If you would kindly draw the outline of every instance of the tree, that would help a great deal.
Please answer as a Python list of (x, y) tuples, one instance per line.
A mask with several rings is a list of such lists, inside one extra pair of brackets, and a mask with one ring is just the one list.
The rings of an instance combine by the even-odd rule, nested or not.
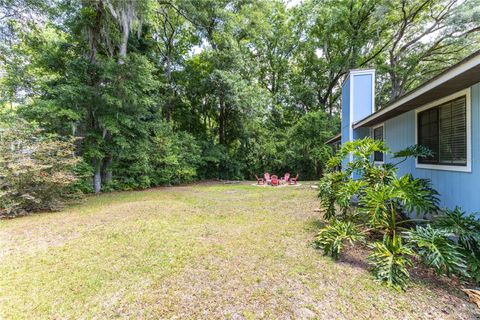
[[(347, 73), (349, 69), (367, 67), (371, 66), (374, 60), (386, 47), (388, 43), (382, 37), (384, 32), (378, 22), (378, 16), (379, 0), (361, 1), (325, 0), (324, 1), (308, 1), (302, 9), (303, 25), (307, 26), (305, 31), (307, 35), (305, 40), (301, 42), (298, 52), (298, 68), (295, 76), (297, 85), (302, 91), (302, 97), (306, 94), (310, 101), (302, 103), (309, 109), (313, 108), (328, 111), (331, 115), (338, 104), (340, 93), (339, 87), (342, 80)], [(308, 83), (308, 88), (302, 87), (300, 83)]]
[(382, 71), (388, 73), (388, 79), (382, 89), (385, 96), (389, 93), (388, 99), (393, 100), (404, 94), (410, 89), (443, 70), (465, 56), (477, 49), (475, 38), (476, 34), (480, 30), (478, 19), (480, 3), (476, 0), (463, 3), (453, 0), (417, 0), (413, 1), (401, 0), (383, 2), (384, 20), (387, 24), (387, 36), (390, 40), (390, 44), (381, 59), (387, 62), (386, 64), (380, 63)]
[[(46, 131), (67, 138), (77, 136), (76, 151), (92, 169), (92, 182), (95, 192), (117, 188), (140, 188), (167, 182), (157, 178), (157, 161), (149, 151), (153, 148), (168, 153), (186, 137), (192, 138), (205, 160), (194, 163), (196, 178), (246, 179), (265, 170), (300, 172), (303, 178), (315, 179), (322, 175), (328, 150), (323, 142), (338, 129), (340, 85), (350, 68), (375, 67), (380, 81), (378, 102), (382, 105), (474, 50), (478, 36), (478, 0), (468, 0), (458, 3), (448, 0), (309, 0), (293, 7), (287, 7), (283, 1), (251, 0), (92, 0), (78, 1), (0, 0), (0, 106), (9, 108), (20, 117), (39, 124)], [(158, 146), (159, 127), (166, 121), (172, 132), (164, 148)]]

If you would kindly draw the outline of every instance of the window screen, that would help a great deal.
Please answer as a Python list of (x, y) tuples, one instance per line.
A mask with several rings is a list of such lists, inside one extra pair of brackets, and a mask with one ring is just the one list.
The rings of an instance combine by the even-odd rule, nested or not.
[[(383, 141), (383, 126), (379, 126), (381, 127), (374, 128), (373, 133), (373, 139)], [(381, 152), (375, 152), (374, 155), (374, 161), (379, 162), (383, 162), (384, 158), (383, 160), (384, 154)]]
[(426, 158), (419, 158), (419, 163), (433, 164), (454, 165), (466, 166), (467, 162), (466, 115), (466, 97), (453, 100), (439, 106), (429, 109), (418, 114), (418, 143), (427, 147), (433, 152), (433, 156)]

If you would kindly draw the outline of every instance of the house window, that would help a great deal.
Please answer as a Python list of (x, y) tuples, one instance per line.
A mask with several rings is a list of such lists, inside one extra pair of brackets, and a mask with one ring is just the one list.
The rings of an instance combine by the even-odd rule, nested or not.
[[(379, 126), (373, 129), (373, 139), (376, 140), (383, 141), (384, 139), (384, 129), (383, 125), (381, 126)], [(377, 162), (383, 162), (384, 160), (384, 153), (376, 151), (375, 153), (374, 151), (374, 161)]]
[(429, 157), (418, 158), (418, 163), (425, 164), (442, 165), (467, 166), (467, 119), (466, 96), (461, 97), (450, 101), (422, 112), (418, 113), (418, 144), (426, 146), (434, 153)]

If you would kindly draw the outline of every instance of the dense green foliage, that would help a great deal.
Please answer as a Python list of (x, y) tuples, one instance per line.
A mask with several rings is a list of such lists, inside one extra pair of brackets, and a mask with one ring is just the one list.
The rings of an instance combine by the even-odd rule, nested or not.
[(466, 266), (463, 254), (460, 252), (460, 248), (449, 238), (450, 234), (441, 229), (435, 229), (430, 225), (424, 226), (426, 227), (418, 226), (413, 230), (411, 230), (406, 232), (406, 237), (414, 246), (426, 265), (433, 267), (437, 270), (438, 273), (453, 273), (462, 274), (466, 270)]
[(318, 247), (323, 249), (325, 255), (330, 254), (333, 258), (338, 259), (339, 255), (343, 248), (346, 242), (352, 244), (357, 241), (363, 240), (364, 238), (362, 231), (351, 221), (347, 221), (333, 220), (332, 222), (320, 231), (315, 241), (315, 243)]
[(55, 135), (45, 134), (40, 130), (23, 121), (14, 121), (10, 123), (2, 123), (3, 127), (0, 136), (0, 217), (5, 216), (11, 217), (33, 211), (58, 209), (68, 197), (72, 195), (77, 177), (74, 173), (74, 169), (79, 163), (79, 159), (73, 155), (75, 146), (74, 141), (61, 139)]
[(480, 284), (480, 219), (474, 214), (467, 214), (456, 207), (455, 209), (446, 211), (434, 221), (434, 226), (452, 236), (457, 240), (461, 252), (466, 258), (468, 273)]
[[(319, 185), (321, 204), (324, 210), (324, 217), (330, 222), (320, 231), (316, 243), (325, 253), (337, 258), (347, 240), (352, 243), (358, 239), (357, 234), (366, 234), (372, 243), (369, 245), (372, 250), (369, 260), (373, 267), (373, 273), (376, 279), (396, 289), (402, 289), (406, 287), (409, 276), (408, 267), (412, 264), (411, 257), (418, 256), (425, 265), (433, 268), (439, 273), (454, 274), (478, 279), (478, 272), (480, 243), (478, 238), (479, 222), (473, 215), (467, 216), (458, 209), (445, 211), (434, 223), (413, 227), (414, 222), (429, 223), (424, 219), (418, 219), (422, 214), (436, 215), (438, 211), (438, 194), (430, 185), (428, 180), (417, 179), (409, 175), (397, 177), (398, 166), (405, 158), (428, 156), (432, 152), (424, 148), (413, 146), (392, 155), (383, 142), (365, 138), (357, 141), (344, 143), (337, 154), (328, 161), (331, 170), (343, 162), (343, 172), (333, 171), (322, 177)], [(372, 161), (374, 152), (383, 152), (387, 158), (397, 162), (378, 165)], [(351, 153), (353, 156), (352, 160), (345, 164), (345, 160)], [(411, 218), (412, 212), (416, 213), (417, 219)]]
[[(20, 117), (39, 124), (46, 132), (81, 138), (75, 152), (83, 158), (82, 177), (90, 171), (94, 191), (138, 188), (210, 178), (247, 179), (266, 171), (282, 174), (287, 171), (304, 179), (313, 179), (322, 176), (329, 151), (324, 142), (339, 130), (339, 90), (341, 82), (350, 68), (375, 67), (378, 71), (378, 88), (380, 106), (404, 93), (476, 49), (479, 11), (478, 0), (457, 1), (445, 0), (306, 0), (294, 5), (278, 0), (104, 0), (82, 1), (56, 0), (0, 0), (0, 106), (11, 109)], [(80, 188), (86, 190), (90, 182), (84, 182)]]
[(410, 276), (407, 268), (412, 265), (410, 257), (408, 257), (415, 253), (407, 246), (403, 245), (401, 237), (395, 236), (391, 238), (385, 235), (382, 241), (377, 241), (371, 244), (372, 254), (368, 257), (369, 261), (373, 266), (373, 272), (375, 279), (384, 283), (389, 286), (398, 290), (404, 289), (407, 285)]

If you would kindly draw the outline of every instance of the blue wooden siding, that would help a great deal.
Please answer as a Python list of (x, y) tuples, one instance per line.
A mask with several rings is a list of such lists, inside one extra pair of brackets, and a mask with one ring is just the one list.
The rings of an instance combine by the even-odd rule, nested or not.
[(354, 99), (353, 104), (353, 119), (352, 123), (358, 122), (360, 120), (364, 119), (372, 113), (372, 101), (373, 97), (372, 86), (372, 74), (362, 74), (360, 75), (353, 75), (353, 95)]
[[(440, 170), (417, 168), (416, 167), (414, 158), (406, 161), (399, 166), (399, 175), (411, 173), (416, 177), (430, 179), (434, 187), (440, 194), (441, 206), (451, 208), (458, 206), (469, 212), (480, 212), (480, 83), (471, 87), (471, 162), (472, 160), (471, 172), (464, 172)], [(389, 120), (384, 123), (384, 139), (387, 145), (393, 152), (401, 150), (416, 143), (415, 130), (416, 114), (415, 110), (397, 116)], [(397, 159), (385, 159), (392, 162), (398, 161)]]
[(368, 128), (358, 128), (353, 131), (353, 139), (355, 140), (364, 138), (370, 136), (370, 129)]

